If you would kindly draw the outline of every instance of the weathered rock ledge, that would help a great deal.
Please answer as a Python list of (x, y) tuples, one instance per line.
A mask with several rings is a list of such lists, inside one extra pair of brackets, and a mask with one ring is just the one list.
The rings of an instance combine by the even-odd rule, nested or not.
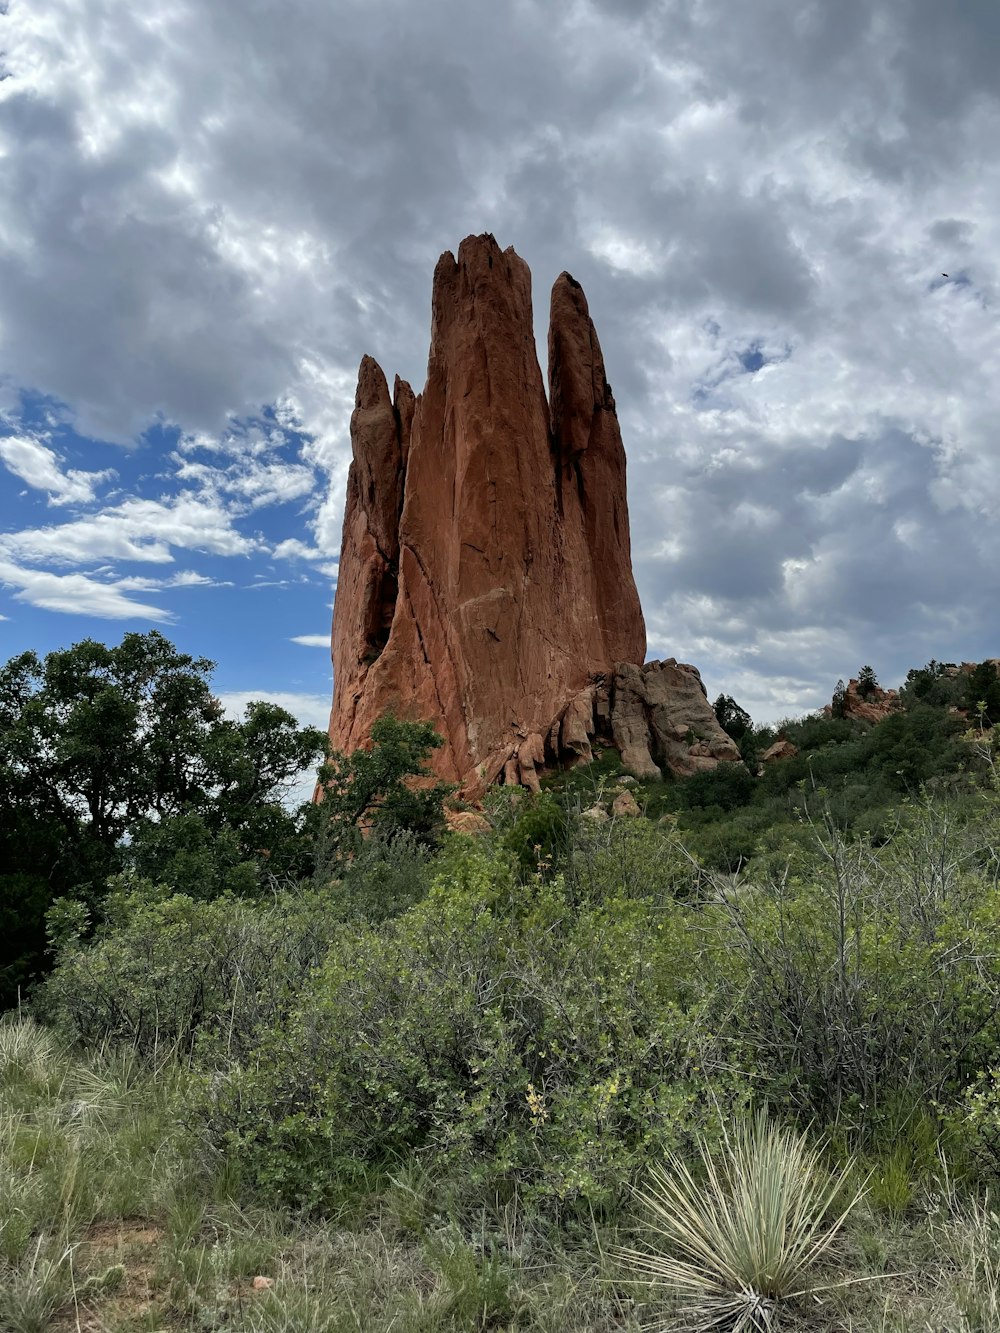
[(529, 737), (510, 759), (504, 776), (506, 782), (516, 781), (532, 789), (537, 788), (538, 753), (546, 764), (590, 763), (597, 742), (619, 749), (624, 769), (640, 780), (656, 780), (671, 772), (684, 777), (716, 767), (719, 762), (741, 760), (736, 744), (719, 726), (696, 667), (670, 659), (643, 664), (620, 663), (611, 675), (596, 677), (576, 695), (554, 721), (546, 738)]

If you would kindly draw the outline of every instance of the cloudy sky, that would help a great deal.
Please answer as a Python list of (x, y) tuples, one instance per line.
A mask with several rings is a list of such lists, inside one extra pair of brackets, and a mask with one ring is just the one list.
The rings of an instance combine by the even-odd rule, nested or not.
[(470, 232), (490, 231), (529, 261), (541, 318), (552, 279), (565, 267), (583, 282), (602, 341), (628, 450), (634, 562), (653, 655), (697, 662), (711, 693), (729, 691), (760, 720), (803, 711), (828, 700), (834, 681), (870, 661), (886, 684), (928, 660), (1000, 656), (1000, 7), (995, 0), (754, 0), (284, 0), (0, 0), (0, 654), (159, 627), (182, 648), (217, 660), (216, 686), (234, 701), (267, 694), (322, 723), (330, 695), (328, 640), (357, 364), (365, 351), (419, 387), (425, 375), (433, 262)]

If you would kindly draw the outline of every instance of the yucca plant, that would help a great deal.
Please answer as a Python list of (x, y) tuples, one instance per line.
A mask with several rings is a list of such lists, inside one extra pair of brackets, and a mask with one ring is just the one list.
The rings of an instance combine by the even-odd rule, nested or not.
[(56, 1043), (51, 1033), (30, 1019), (17, 1015), (9, 1015), (0, 1018), (0, 1081), (8, 1082), (20, 1077), (40, 1082), (48, 1076), (57, 1060)]
[(819, 1289), (815, 1279), (815, 1266), (833, 1243), (845, 1219), (864, 1193), (863, 1185), (842, 1205), (844, 1180), (825, 1172), (818, 1153), (799, 1135), (776, 1126), (761, 1112), (729, 1134), (716, 1154), (702, 1141), (697, 1145), (705, 1177), (699, 1181), (681, 1158), (671, 1155), (662, 1167), (653, 1168), (651, 1184), (635, 1193), (648, 1209), (653, 1241), (647, 1250), (625, 1249), (619, 1255), (631, 1268), (671, 1295), (681, 1311), (672, 1326), (695, 1330), (728, 1330), (732, 1333), (766, 1333), (774, 1327), (780, 1307)]

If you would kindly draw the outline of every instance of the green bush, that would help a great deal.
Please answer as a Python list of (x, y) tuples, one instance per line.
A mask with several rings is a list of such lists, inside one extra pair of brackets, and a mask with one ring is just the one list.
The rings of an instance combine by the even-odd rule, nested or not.
[(202, 1110), (214, 1140), (235, 1147), (258, 1190), (315, 1207), (336, 1193), (342, 1173), (419, 1153), (465, 1205), (512, 1197), (551, 1215), (616, 1205), (637, 1166), (683, 1144), (695, 1127), (711, 1126), (735, 1095), (731, 1077), (713, 1078), (719, 1048), (701, 1005), (690, 1000), (706, 956), (696, 957), (681, 908), (622, 898), (574, 906), (561, 876), (515, 889), (510, 871), (477, 846), (454, 847), (427, 900), (382, 930), (345, 927), (285, 1026), (267, 1037), (253, 1066), (207, 1085)]
[(426, 896), (431, 882), (433, 862), (431, 850), (413, 833), (404, 830), (393, 834), (372, 836), (364, 841), (352, 861), (342, 869), (341, 879), (331, 886), (331, 913), (339, 921), (355, 919), (378, 922), (400, 915)]
[(747, 805), (752, 799), (755, 788), (755, 780), (745, 765), (738, 763), (725, 763), (710, 771), (696, 773), (677, 786), (677, 794), (681, 809), (715, 808), (724, 813), (730, 813)]
[(701, 826), (684, 832), (684, 841), (691, 853), (710, 871), (735, 874), (748, 864), (757, 852), (759, 841), (758, 821), (748, 811), (740, 812), (725, 822), (718, 820), (707, 821)]
[(127, 858), (137, 878), (159, 884), (168, 884), (173, 891), (197, 899), (210, 899), (229, 894), (237, 896), (255, 896), (260, 888), (262, 857), (248, 857), (239, 834), (231, 828), (212, 829), (203, 816), (197, 813), (186, 813), (161, 821), (144, 821), (136, 830), (127, 850)]
[(585, 818), (576, 822), (565, 860), (564, 872), (567, 889), (577, 900), (595, 903), (623, 898), (647, 900), (650, 906), (671, 906), (675, 899), (687, 899), (694, 895), (699, 879), (699, 870), (678, 833), (675, 820), (668, 816), (662, 824), (654, 824), (645, 819), (621, 817), (602, 824)]
[(379, 718), (372, 727), (370, 748), (354, 750), (351, 754), (332, 752), (318, 774), (324, 799), (311, 808), (310, 828), (316, 840), (316, 876), (319, 881), (340, 875), (362, 849), (366, 835), (387, 838), (404, 831), (429, 848), (437, 845), (445, 830), (444, 801), (455, 789), (452, 785), (434, 780), (427, 765), (432, 751), (443, 745), (443, 739), (431, 723), (399, 720), (390, 713)]
[(997, 1043), (1000, 964), (994, 944), (1000, 927), (1000, 904), (991, 881), (977, 872), (973, 861), (991, 811), (987, 802), (976, 805), (977, 819), (942, 802), (911, 807), (894, 837), (879, 849), (862, 840), (847, 844), (831, 823), (817, 827), (813, 853), (793, 852), (781, 870), (735, 889), (718, 882), (729, 924), (728, 963), (720, 979), (739, 1014), (737, 1020), (769, 1081), (772, 1095), (805, 1115), (876, 1131), (902, 1094), (921, 1108), (959, 1095)]
[(534, 796), (520, 796), (512, 813), (512, 818), (501, 839), (500, 845), (503, 852), (512, 856), (522, 877), (528, 877), (540, 870), (551, 870), (562, 863), (571, 837), (570, 820), (564, 800), (557, 795), (547, 791)]
[(146, 882), (121, 883), (107, 902), (107, 919), (91, 942), (80, 938), (80, 908), (53, 916), (67, 921), (52, 974), (43, 985), (37, 1001), (38, 1010), (77, 1042), (124, 1044), (147, 1058), (171, 1049), (190, 1051), (196, 1042), (221, 1044), (230, 1059), (241, 1059), (254, 1047), (262, 1032), (275, 1026), (310, 971), (324, 956), (334, 927), (329, 893), (281, 895), (263, 904), (225, 897), (203, 903)]

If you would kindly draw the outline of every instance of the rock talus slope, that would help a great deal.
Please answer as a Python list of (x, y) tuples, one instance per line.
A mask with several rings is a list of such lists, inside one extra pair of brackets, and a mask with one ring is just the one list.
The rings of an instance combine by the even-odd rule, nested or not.
[[(349, 751), (365, 744), (381, 713), (433, 720), (446, 741), (435, 757), (435, 769), (473, 794), (498, 778), (535, 787), (544, 764), (561, 756), (589, 759), (594, 734), (612, 737), (619, 664), (632, 664), (645, 688), (628, 693), (632, 732), (641, 733), (640, 712), (653, 728), (646, 743), (647, 769), (655, 755), (673, 767), (683, 741), (656, 732), (656, 690), (645, 657), (645, 629), (631, 568), (624, 449), (599, 343), (581, 287), (568, 273), (560, 275), (552, 290), (549, 337), (549, 392), (547, 398), (534, 345), (530, 273), (522, 258), (487, 235), (463, 240), (456, 257), (447, 251), (436, 265), (432, 295), (432, 328), (426, 385), (419, 396), (397, 377), (392, 398), (380, 367), (367, 355), (361, 363), (351, 434), (352, 452), (333, 628), (334, 699), (329, 733), (336, 748)], [(708, 745), (723, 753), (727, 739), (717, 725)], [(702, 712), (716, 722), (701, 690)]]

